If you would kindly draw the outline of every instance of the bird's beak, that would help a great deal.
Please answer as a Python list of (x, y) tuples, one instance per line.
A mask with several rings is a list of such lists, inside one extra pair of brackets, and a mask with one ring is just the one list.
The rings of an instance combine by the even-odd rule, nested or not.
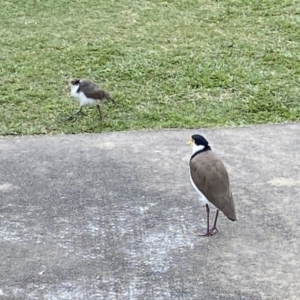
[(191, 146), (192, 145), (194, 144), (194, 141), (191, 137), (188, 142), (186, 144)]

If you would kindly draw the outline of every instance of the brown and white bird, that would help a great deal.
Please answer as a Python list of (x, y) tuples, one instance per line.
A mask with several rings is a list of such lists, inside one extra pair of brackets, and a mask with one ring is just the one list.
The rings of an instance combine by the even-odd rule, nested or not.
[(71, 119), (76, 115), (82, 112), (82, 106), (94, 106), (98, 109), (100, 122), (102, 120), (102, 116), (100, 108), (100, 102), (101, 102), (105, 99), (109, 100), (115, 103), (115, 101), (110, 97), (109, 93), (103, 90), (95, 84), (90, 81), (83, 79), (74, 79), (70, 82), (71, 90), (71, 96), (72, 96), (78, 99), (80, 106), (79, 110), (75, 111), (68, 119)]
[[(225, 166), (221, 160), (211, 149), (207, 140), (201, 135), (196, 134), (191, 136), (187, 144), (192, 145), (193, 149), (189, 164), (190, 168), (190, 177), (192, 185), (198, 194), (199, 196), (199, 200), (205, 205), (207, 214), (207, 230), (204, 236), (210, 236), (219, 231), (216, 226), (219, 210), (223, 212), (224, 215), (233, 221), (237, 220), (234, 204), (230, 187), (229, 177)], [(209, 219), (210, 207), (214, 207), (217, 209), (213, 227), (209, 229)]]

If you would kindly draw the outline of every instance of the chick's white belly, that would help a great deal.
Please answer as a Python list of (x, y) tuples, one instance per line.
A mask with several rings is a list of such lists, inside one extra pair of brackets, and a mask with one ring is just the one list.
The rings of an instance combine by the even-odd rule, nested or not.
[(81, 92), (79, 93), (73, 94), (72, 92), (72, 96), (74, 96), (79, 102), (81, 106), (90, 105), (97, 105), (98, 103), (98, 101), (94, 99), (88, 98)]
[(212, 208), (216, 208), (215, 207), (201, 192), (196, 186), (193, 181), (192, 177), (190, 175), (190, 180), (193, 187), (197, 193), (198, 194), (200, 203), (204, 206), (207, 204)]
[(84, 97), (85, 98), (80, 98), (80, 103), (82, 106), (87, 105), (97, 105), (98, 103), (98, 101), (90, 98)]

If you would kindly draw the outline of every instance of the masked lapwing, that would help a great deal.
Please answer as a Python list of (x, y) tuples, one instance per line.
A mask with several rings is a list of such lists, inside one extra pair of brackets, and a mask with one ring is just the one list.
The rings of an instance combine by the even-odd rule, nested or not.
[(74, 79), (70, 82), (71, 90), (71, 96), (72, 96), (78, 99), (80, 107), (79, 110), (75, 111), (72, 115), (68, 117), (69, 121), (71, 119), (82, 111), (82, 106), (90, 105), (91, 106), (96, 106), (97, 109), (99, 113), (99, 117), (100, 121), (102, 120), (102, 116), (100, 107), (100, 103), (105, 99), (109, 100), (115, 103), (115, 102), (111, 97), (108, 92), (107, 92), (103, 90), (94, 83), (88, 80), (82, 79)]
[[(211, 149), (207, 140), (201, 135), (196, 134), (191, 136), (187, 144), (191, 145), (193, 148), (189, 164), (190, 168), (190, 177), (192, 185), (198, 194), (201, 202), (206, 207), (207, 219), (207, 232), (202, 236), (210, 236), (219, 231), (216, 226), (219, 210), (223, 212), (224, 215), (233, 221), (237, 220), (234, 204), (230, 187), (229, 177), (226, 168), (221, 160)], [(210, 207), (214, 207), (217, 209), (213, 227), (209, 228), (209, 219)]]

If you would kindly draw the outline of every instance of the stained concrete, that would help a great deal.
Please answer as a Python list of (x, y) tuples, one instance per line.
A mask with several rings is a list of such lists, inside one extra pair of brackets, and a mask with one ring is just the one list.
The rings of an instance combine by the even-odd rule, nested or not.
[[(155, 299), (300, 299), (300, 257), (299, 253), (300, 203), (300, 124), (284, 124), (230, 129), (134, 132), (62, 136), (7, 138), (0, 140), (0, 299)], [(197, 197), (189, 182), (188, 162), (191, 150), (185, 143), (191, 134), (197, 132), (203, 134), (225, 163), (229, 171), (239, 222), (232, 222), (221, 214), (219, 220), (219, 234), (209, 238), (199, 236), (205, 229), (205, 210), (198, 202)]]

